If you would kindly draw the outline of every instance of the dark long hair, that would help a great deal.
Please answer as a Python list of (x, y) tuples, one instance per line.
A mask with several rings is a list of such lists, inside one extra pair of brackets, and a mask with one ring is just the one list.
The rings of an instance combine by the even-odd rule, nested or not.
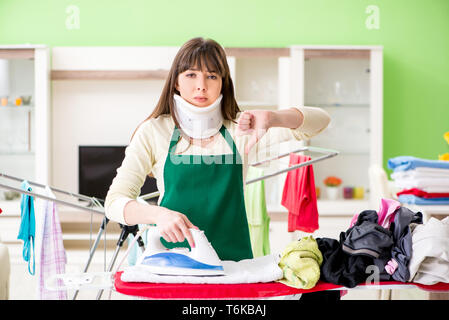
[(186, 42), (179, 50), (174, 59), (159, 100), (154, 110), (141, 124), (146, 121), (164, 114), (171, 114), (176, 126), (180, 127), (174, 112), (174, 93), (180, 95), (179, 91), (175, 88), (179, 74), (196, 66), (203, 71), (203, 64), (209, 70), (214, 70), (222, 79), (222, 84), (221, 93), (223, 96), (221, 103), (221, 109), (224, 120), (230, 120), (234, 122), (237, 114), (240, 110), (235, 99), (234, 88), (224, 49), (215, 41), (211, 39), (205, 39), (201, 37), (196, 37)]

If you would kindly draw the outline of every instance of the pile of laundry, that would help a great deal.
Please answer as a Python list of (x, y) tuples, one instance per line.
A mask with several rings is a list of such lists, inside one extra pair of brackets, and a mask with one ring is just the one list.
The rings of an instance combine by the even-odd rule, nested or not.
[(382, 199), (379, 211), (371, 210), (365, 210), (354, 216), (348, 229), (340, 234), (339, 239), (305, 237), (288, 245), (282, 253), (279, 265), (284, 273), (284, 278), (280, 281), (286, 284), (297, 288), (308, 289), (314, 287), (319, 280), (351, 288), (365, 282), (393, 281), (408, 282), (413, 282), (430, 285), (440, 282), (449, 283), (449, 216), (443, 220), (431, 218), (424, 225), (421, 212), (414, 212), (405, 207), (401, 206), (399, 202), (391, 199)]
[(379, 210), (364, 210), (353, 217), (347, 230), (340, 233), (339, 239), (324, 238), (315, 238), (311, 235), (289, 243), (280, 254), (271, 254), (238, 261), (221, 261), (225, 273), (219, 276), (169, 275), (156, 274), (146, 266), (140, 263), (125, 268), (121, 276), (121, 281), (128, 282), (177, 283), (216, 284), (258, 283), (279, 282), (300, 289), (311, 289), (320, 281), (353, 288), (362, 283), (376, 283), (382, 281), (390, 281), (411, 282), (432, 285), (438, 283), (449, 283), (449, 216), (443, 220), (432, 218), (423, 224), (422, 212), (414, 212), (393, 199), (381, 199)]
[(418, 158), (410, 156), (399, 156), (388, 160), (388, 168), (394, 170), (390, 177), (393, 179), (395, 187), (401, 191), (397, 193), (399, 201), (406, 204), (427, 205), (445, 205), (449, 204), (449, 161), (439, 160), (431, 160)]

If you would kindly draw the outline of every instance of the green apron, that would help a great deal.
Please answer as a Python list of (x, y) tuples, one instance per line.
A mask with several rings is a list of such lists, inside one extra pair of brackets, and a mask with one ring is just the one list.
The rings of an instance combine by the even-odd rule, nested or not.
[[(185, 214), (192, 223), (200, 229), (204, 231), (207, 238), (212, 245), (221, 260), (231, 260), (238, 261), (244, 259), (253, 258), (243, 192), (242, 161), (232, 138), (223, 124), (220, 132), (231, 148), (233, 154), (211, 155), (181, 155), (175, 154), (176, 144), (180, 134), (179, 129), (175, 126), (164, 168), (164, 194), (159, 206)], [(171, 243), (161, 239), (164, 245), (169, 248), (178, 247), (189, 247), (187, 241), (180, 243)]]

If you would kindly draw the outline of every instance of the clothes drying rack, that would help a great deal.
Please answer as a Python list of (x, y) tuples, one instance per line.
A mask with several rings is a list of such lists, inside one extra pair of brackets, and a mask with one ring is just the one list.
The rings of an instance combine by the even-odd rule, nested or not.
[[(98, 214), (103, 216), (103, 220), (100, 226), (95, 240), (89, 251), (89, 257), (83, 270), (83, 274), (87, 272), (91, 262), (102, 236), (105, 232), (109, 219), (106, 217), (103, 205), (101, 204), (104, 200), (75, 193), (70, 192), (57, 188), (10, 175), (5, 174), (0, 172), (0, 178), (3, 178), (19, 182), (26, 180), (32, 186), (43, 188), (49, 187), (53, 193), (59, 193), (86, 202), (85, 205), (51, 197), (31, 191), (26, 190), (6, 184), (0, 182), (0, 188), (9, 190), (61, 204), (74, 208), (90, 212), (92, 214)], [(297, 169), (335, 156), (340, 153), (336, 150), (310, 146), (303, 146), (292, 150), (250, 165), (255, 167), (271, 161), (285, 157), (293, 153), (304, 152), (308, 151), (323, 154), (322, 156), (314, 158), (296, 165), (285, 168), (270, 174), (246, 181), (247, 185), (255, 182), (273, 177), (283, 173)], [(107, 272), (111, 272), (115, 263), (120, 250), (129, 234), (137, 235), (138, 231), (138, 225), (130, 226), (119, 224), (121, 231), (115, 250), (107, 269)], [(138, 197), (138, 199), (145, 201), (156, 197), (161, 194), (157, 191)], [(144, 244), (141, 238), (137, 239), (138, 244), (142, 251), (144, 250)], [(101, 298), (103, 290), (99, 290), (97, 300)], [(76, 290), (73, 299), (75, 300), (78, 294), (78, 290)]]

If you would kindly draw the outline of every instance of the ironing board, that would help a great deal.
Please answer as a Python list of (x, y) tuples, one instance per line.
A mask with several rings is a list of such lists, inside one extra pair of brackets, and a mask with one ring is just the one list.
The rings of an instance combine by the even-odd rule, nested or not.
[[(294, 288), (278, 282), (238, 284), (197, 284), (129, 282), (125, 282), (121, 280), (121, 275), (124, 271), (117, 271), (114, 276), (114, 286), (116, 291), (122, 294), (151, 299), (258, 299), (275, 297), (329, 290), (344, 290), (349, 289), (343, 286), (320, 281), (312, 288), (307, 290)], [(407, 283), (395, 281), (384, 281), (373, 284), (361, 284), (355, 289), (400, 289), (416, 287), (426, 291), (445, 292), (449, 292), (449, 283), (439, 283), (432, 285), (425, 285), (417, 283)]]

